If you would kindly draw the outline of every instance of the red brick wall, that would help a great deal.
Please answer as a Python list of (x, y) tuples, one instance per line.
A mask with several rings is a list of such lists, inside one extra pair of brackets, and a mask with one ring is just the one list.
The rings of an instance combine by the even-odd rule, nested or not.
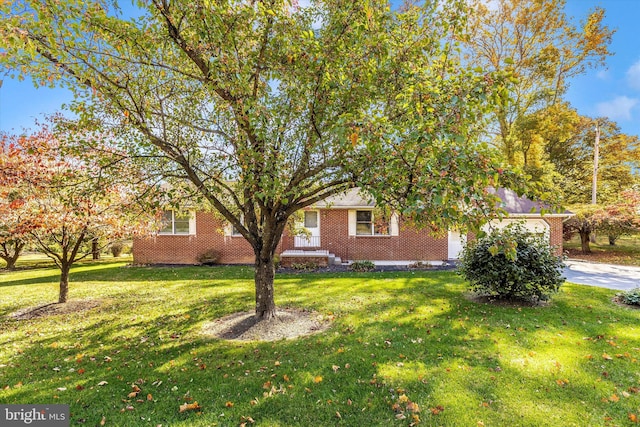
[(213, 249), (219, 252), (222, 256), (218, 262), (225, 264), (244, 263), (254, 263), (254, 256), (252, 248), (242, 236), (224, 236), (224, 223), (208, 213), (198, 212), (196, 216), (196, 235), (158, 235), (143, 239), (137, 238), (133, 240), (133, 252), (134, 262), (140, 264), (196, 264), (198, 256), (208, 250)]
[(544, 220), (549, 224), (550, 228), (550, 244), (556, 248), (556, 255), (560, 256), (563, 252), (563, 218), (555, 217), (543, 217)]
[[(327, 250), (345, 261), (364, 260), (378, 261), (382, 260), (403, 261), (418, 260), (435, 261), (446, 260), (448, 256), (448, 245), (447, 236), (436, 238), (429, 235), (427, 231), (418, 231), (400, 224), (399, 236), (348, 236), (348, 209), (321, 209), (320, 214), (321, 249)], [(197, 264), (197, 256), (210, 249), (214, 249), (222, 255), (219, 262), (224, 264), (245, 263), (253, 264), (254, 256), (251, 246), (240, 236), (224, 236), (224, 223), (214, 218), (211, 214), (199, 212), (196, 216), (196, 234), (191, 236), (181, 235), (158, 235), (144, 239), (136, 238), (133, 243), (134, 262), (141, 264)], [(558, 255), (562, 254), (562, 218), (544, 217), (550, 227), (550, 236), (551, 244), (557, 246)], [(294, 249), (294, 237), (285, 234), (278, 252), (288, 249)]]
[[(447, 237), (437, 238), (430, 237), (427, 231), (418, 231), (405, 227), (401, 224), (398, 236), (349, 236), (348, 223), (348, 209), (321, 209), (320, 214), (320, 229), (321, 249), (327, 250), (339, 257), (344, 261), (365, 260), (377, 261), (382, 260), (404, 261), (415, 260), (422, 260), (437, 261), (446, 260), (448, 256), (448, 249)], [(286, 236), (283, 240), (283, 249), (293, 249), (293, 238)]]

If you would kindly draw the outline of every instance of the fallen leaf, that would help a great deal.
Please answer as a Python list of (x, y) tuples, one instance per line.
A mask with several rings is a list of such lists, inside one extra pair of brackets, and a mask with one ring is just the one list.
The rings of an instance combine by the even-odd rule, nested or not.
[(342, 419), (342, 418), (341, 414), (337, 411), (336, 412), (336, 418), (341, 419)]
[[(230, 401), (228, 401), (225, 403), (225, 407), (230, 408), (234, 406), (234, 403)], [(196, 404), (198, 403), (196, 402), (195, 402)]]
[(99, 424), (100, 426), (104, 426), (106, 423), (106, 418), (107, 417), (103, 416)]
[(134, 392), (136, 391), (129, 393), (127, 397), (130, 399), (135, 398), (138, 394), (138, 392)]
[(433, 415), (437, 415), (444, 411), (444, 407), (440, 405), (437, 406), (433, 408), (430, 408), (430, 410)]
[(77, 370), (77, 372), (80, 376), (81, 375), (85, 373), (85, 369), (81, 368)]
[(59, 391), (65, 391), (68, 389), (65, 387), (60, 387), (55, 390)]
[(99, 386), (103, 386), (108, 384), (108, 382), (106, 381), (100, 381), (97, 385)]
[(202, 408), (198, 405), (198, 402), (194, 402), (189, 404), (187, 403), (182, 404), (179, 408), (179, 412), (182, 413), (186, 411), (198, 410)]
[(629, 420), (634, 423), (638, 423), (638, 417), (637, 415), (633, 413), (629, 413), (628, 416)]
[(614, 394), (608, 398), (612, 402), (617, 402), (619, 401), (619, 397), (615, 394)]
[(406, 407), (407, 411), (414, 413), (419, 413), (420, 411), (419, 405), (416, 403), (412, 402), (408, 402), (407, 406)]
[(323, 377), (318, 375), (314, 379), (314, 383), (319, 383), (323, 381)]
[(603, 353), (602, 358), (606, 360), (613, 360), (613, 358), (609, 355), (607, 353)]
[(152, 401), (153, 399), (153, 398), (152, 394), (148, 394), (147, 397), (147, 401)]
[(332, 369), (334, 372), (334, 373), (338, 371), (340, 368), (340, 367), (336, 365), (332, 365)]
[(84, 389), (84, 386), (83, 386), (79, 384), (76, 386), (76, 390), (80, 391)]

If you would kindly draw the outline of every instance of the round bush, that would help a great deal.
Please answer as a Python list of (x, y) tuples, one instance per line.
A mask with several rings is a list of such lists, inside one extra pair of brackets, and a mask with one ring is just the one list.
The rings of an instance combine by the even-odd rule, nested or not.
[(477, 240), (468, 243), (461, 255), (459, 272), (469, 283), (469, 289), (483, 295), (501, 299), (546, 300), (564, 283), (562, 258), (555, 255), (546, 238), (527, 232), (521, 224), (513, 224), (501, 230), (497, 230)]

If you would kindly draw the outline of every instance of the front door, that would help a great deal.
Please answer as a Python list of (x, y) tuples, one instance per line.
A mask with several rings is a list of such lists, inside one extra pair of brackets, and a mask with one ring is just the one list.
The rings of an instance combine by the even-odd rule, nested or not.
[(465, 244), (466, 240), (466, 236), (461, 234), (459, 231), (449, 231), (448, 236), (448, 259), (459, 259), (460, 256)]
[(319, 211), (312, 210), (304, 211), (304, 221), (303, 226), (306, 231), (306, 234), (295, 237), (294, 241), (295, 247), (320, 247), (320, 220)]

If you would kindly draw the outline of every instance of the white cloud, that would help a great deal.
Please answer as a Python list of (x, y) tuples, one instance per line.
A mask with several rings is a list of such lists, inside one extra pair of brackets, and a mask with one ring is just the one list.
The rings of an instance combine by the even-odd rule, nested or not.
[(609, 101), (596, 104), (596, 109), (599, 115), (607, 117), (612, 120), (631, 120), (632, 116), (631, 111), (639, 102), (639, 100), (635, 98), (630, 98), (626, 96), (620, 96)]
[(632, 88), (640, 90), (640, 60), (636, 62), (627, 70), (626, 75), (628, 85)]

